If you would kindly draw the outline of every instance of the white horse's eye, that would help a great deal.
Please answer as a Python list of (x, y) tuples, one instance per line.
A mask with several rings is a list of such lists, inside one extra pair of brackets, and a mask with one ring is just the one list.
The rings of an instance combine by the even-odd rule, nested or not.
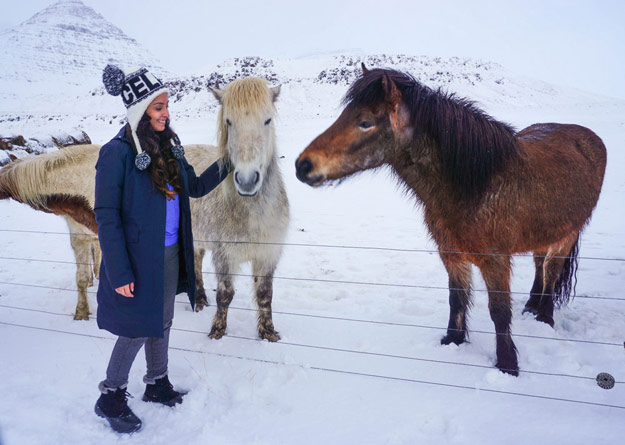
[(231, 121), (228, 119), (226, 119), (226, 122), (228, 126), (231, 126)]
[(265, 125), (269, 125), (270, 121), (271, 123), (271, 118), (270, 118), (266, 120), (264, 124)]

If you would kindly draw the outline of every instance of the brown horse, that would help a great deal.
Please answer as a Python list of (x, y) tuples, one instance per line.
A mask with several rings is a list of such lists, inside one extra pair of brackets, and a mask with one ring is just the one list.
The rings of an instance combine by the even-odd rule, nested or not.
[(511, 254), (533, 251), (536, 269), (535, 280), (524, 310), (535, 314), (537, 319), (553, 326), (553, 308), (568, 301), (577, 267), (578, 239), (598, 200), (606, 164), (606, 149), (600, 138), (588, 129), (580, 126), (551, 123), (535, 124), (519, 132), (479, 110), (472, 102), (426, 87), (405, 73), (382, 69), (367, 70), (363, 63), (363, 74), (350, 88), (344, 100), (346, 107), (335, 123), (308, 146), (295, 162), (298, 179), (314, 187), (369, 169), (388, 164), (408, 191), (423, 205), (425, 221), (449, 276), (450, 315), (447, 333), (441, 340), (442, 344), (463, 343), (467, 332), (467, 311), (470, 305), (471, 263), (479, 268), (488, 289), (490, 314), (496, 329), (497, 367), (504, 372), (518, 376), (518, 360), (510, 329), (512, 315), (510, 293)]

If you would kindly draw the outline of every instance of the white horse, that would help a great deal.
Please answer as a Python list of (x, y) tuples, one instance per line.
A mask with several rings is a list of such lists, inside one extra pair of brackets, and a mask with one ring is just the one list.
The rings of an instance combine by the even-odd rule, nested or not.
[(188, 159), (197, 171), (201, 171), (217, 158), (228, 156), (234, 168), (233, 172), (212, 192), (203, 198), (191, 200), (195, 246), (195, 258), (198, 293), (196, 311), (208, 304), (204, 292), (201, 267), (205, 249), (212, 250), (212, 258), (218, 281), (217, 294), (217, 309), (210, 334), (211, 338), (220, 338), (225, 334), (228, 308), (234, 296), (233, 277), (243, 262), (251, 262), (255, 288), (255, 297), (258, 308), (258, 329), (261, 338), (276, 342), (280, 338), (273, 325), (271, 308), (273, 289), (273, 275), (281, 255), (282, 247), (289, 221), (289, 204), (277, 157), (274, 121), (276, 113), (274, 104), (281, 87), (268, 88), (263, 78), (242, 78), (234, 81), (226, 86), (224, 90), (212, 89), (213, 93), (222, 105), (217, 121), (219, 142), (218, 152), (211, 156), (189, 151)]
[[(281, 255), (280, 243), (284, 240), (289, 220), (289, 204), (277, 161), (274, 120), (275, 112), (274, 102), (279, 93), (279, 87), (270, 89), (263, 79), (247, 78), (234, 81), (223, 90), (212, 90), (223, 105), (218, 116), (219, 147), (204, 145), (185, 145), (185, 156), (198, 173), (222, 156), (229, 155), (234, 171), (214, 190), (204, 198), (191, 200), (195, 249), (198, 311), (207, 305), (202, 276), (202, 260), (207, 249), (213, 251), (213, 263), (218, 277), (217, 310), (210, 334), (212, 338), (220, 338), (225, 334), (227, 310), (234, 294), (232, 274), (236, 273), (241, 263), (251, 260), (258, 307), (258, 327), (261, 338), (276, 342), (280, 338), (273, 325), (271, 311), (273, 274)], [(74, 319), (88, 319), (90, 314), (86, 291), (93, 283), (93, 277), (98, 277), (101, 255), (97, 241), (97, 227), (94, 213), (95, 167), (100, 147), (96, 145), (79, 145), (65, 148), (56, 152), (18, 160), (0, 169), (0, 199), (12, 198), (39, 210), (64, 216), (68, 222), (71, 244), (76, 258), (78, 298)]]

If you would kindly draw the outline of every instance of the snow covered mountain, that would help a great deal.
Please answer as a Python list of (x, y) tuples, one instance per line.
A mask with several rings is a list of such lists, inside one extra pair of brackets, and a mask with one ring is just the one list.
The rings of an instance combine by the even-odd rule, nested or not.
[[(0, 36), (0, 59), (2, 63), (0, 69), (0, 93), (6, 93), (17, 88), (22, 92), (43, 91), (48, 85), (98, 85), (103, 68), (110, 62), (121, 66), (144, 65), (161, 74), (166, 74), (159, 61), (135, 40), (125, 35), (123, 31), (109, 22), (101, 15), (78, 0), (61, 0), (44, 9), (16, 27), (2, 32)], [(26, 84), (28, 88), (18, 88)]]

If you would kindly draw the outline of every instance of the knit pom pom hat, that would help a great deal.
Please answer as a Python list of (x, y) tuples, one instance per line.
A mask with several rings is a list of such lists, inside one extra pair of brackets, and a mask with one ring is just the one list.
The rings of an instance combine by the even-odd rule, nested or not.
[[(137, 127), (147, 108), (156, 97), (164, 93), (169, 93), (168, 88), (145, 68), (133, 68), (125, 70), (110, 64), (105, 67), (102, 78), (105, 88), (109, 94), (116, 96), (121, 95), (122, 99), (127, 111), (127, 120), (130, 126), (134, 143), (138, 153), (134, 163), (139, 170), (145, 170), (151, 162), (150, 156), (142, 148), (136, 132)], [(173, 146), (172, 152), (175, 158), (179, 159), (183, 157), (184, 151), (177, 138), (171, 141)]]

